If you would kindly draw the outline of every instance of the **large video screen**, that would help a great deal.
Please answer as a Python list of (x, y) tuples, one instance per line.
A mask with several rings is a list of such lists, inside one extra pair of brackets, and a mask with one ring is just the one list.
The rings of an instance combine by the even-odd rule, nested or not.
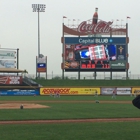
[(99, 44), (101, 45), (95, 44), (86, 45), (78, 44), (65, 44), (65, 54), (64, 61), (65, 59), (64, 69), (67, 71), (76, 71), (77, 69), (83, 71), (95, 69), (97, 70), (106, 69), (121, 69), (125, 70), (126, 66), (126, 58), (125, 45), (121, 45), (109, 44), (111, 45)]

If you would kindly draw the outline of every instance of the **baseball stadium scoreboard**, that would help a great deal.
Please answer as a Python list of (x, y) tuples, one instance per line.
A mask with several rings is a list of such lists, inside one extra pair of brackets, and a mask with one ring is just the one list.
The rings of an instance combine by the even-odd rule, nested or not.
[(127, 51), (127, 38), (125, 37), (64, 37), (64, 45), (63, 50), (64, 54), (64, 58), (63, 62), (62, 67), (65, 71), (66, 72), (87, 71), (124, 71), (126, 70), (128, 66), (127, 61), (127, 55), (126, 57)]

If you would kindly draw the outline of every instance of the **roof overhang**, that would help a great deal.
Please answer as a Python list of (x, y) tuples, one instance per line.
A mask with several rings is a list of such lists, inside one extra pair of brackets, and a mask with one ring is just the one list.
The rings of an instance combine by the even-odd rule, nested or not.
[(13, 68), (0, 68), (0, 73), (24, 73), (25, 71), (26, 70), (21, 70)]

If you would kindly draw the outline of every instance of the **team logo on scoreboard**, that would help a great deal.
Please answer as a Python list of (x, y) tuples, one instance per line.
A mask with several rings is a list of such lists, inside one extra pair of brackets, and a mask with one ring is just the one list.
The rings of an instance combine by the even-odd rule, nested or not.
[(121, 46), (117, 49), (119, 49), (120, 54), (122, 54), (124, 48)]

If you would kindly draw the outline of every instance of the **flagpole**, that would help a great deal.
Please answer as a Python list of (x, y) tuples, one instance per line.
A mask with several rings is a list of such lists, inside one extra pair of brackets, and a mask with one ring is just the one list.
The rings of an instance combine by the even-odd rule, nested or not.
[(124, 20), (121, 20), (121, 28), (122, 26), (122, 21)]
[(78, 26), (80, 19), (78, 19), (77, 22), (77, 26)]
[(62, 30), (62, 79), (64, 79), (64, 19), (63, 17)]
[[(126, 38), (128, 39), (128, 19), (129, 19), (131, 18), (127, 16), (126, 31)], [(127, 54), (126, 61), (128, 65), (128, 41), (126, 43), (126, 52)], [(127, 66), (126, 74), (126, 78), (128, 78), (128, 68)]]
[(62, 68), (62, 79), (64, 79), (64, 67), (65, 55), (64, 42), (64, 18), (68, 18), (64, 16), (63, 17), (62, 30), (62, 65), (63, 63)]
[(65, 16), (63, 16), (63, 24), (64, 22), (64, 18), (68, 18)]
[(73, 26), (74, 28), (74, 23), (75, 19), (73, 19)]
[(117, 25), (117, 21), (119, 21), (117, 18), (116, 23), (116, 27)]
[(126, 23), (128, 23), (128, 19), (130, 19), (130, 17), (128, 15), (126, 18)]

